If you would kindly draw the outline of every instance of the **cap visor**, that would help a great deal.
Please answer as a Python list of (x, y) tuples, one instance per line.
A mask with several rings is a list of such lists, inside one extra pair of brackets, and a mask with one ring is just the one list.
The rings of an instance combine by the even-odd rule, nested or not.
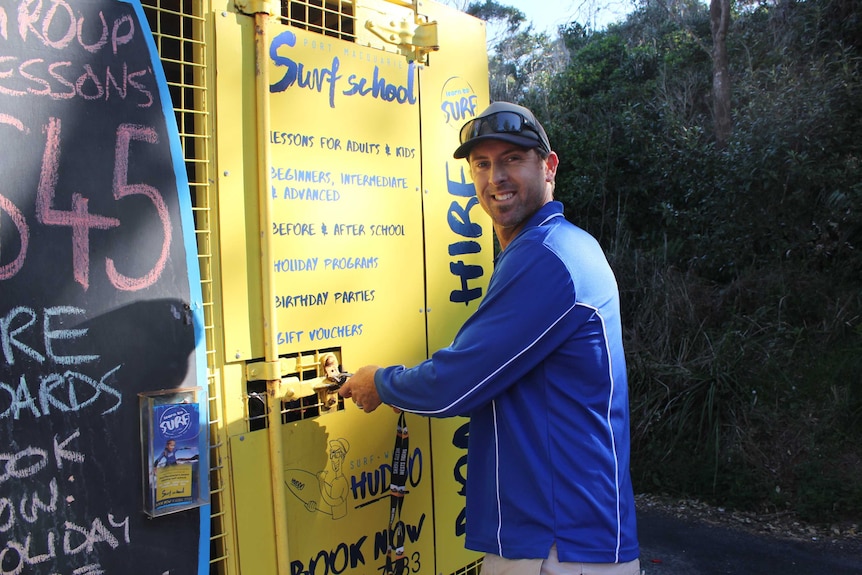
[(541, 143), (539, 140), (517, 134), (496, 133), (492, 134), (481, 135), (471, 139), (458, 147), (452, 156), (456, 159), (462, 159), (468, 157), (471, 150), (477, 143), (488, 140), (498, 140), (503, 141), (525, 148), (534, 148), (541, 147)]

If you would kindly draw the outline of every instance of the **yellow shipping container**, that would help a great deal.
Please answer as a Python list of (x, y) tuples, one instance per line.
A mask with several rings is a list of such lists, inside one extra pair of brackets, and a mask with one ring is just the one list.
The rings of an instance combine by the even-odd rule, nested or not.
[[(283, 0), (279, 2), (218, 2), (191, 11), (167, 1), (145, 5), (171, 86), (192, 181), (207, 317), (212, 458), (212, 572), (225, 574), (456, 573), (477, 571), (479, 555), (463, 550), (466, 419), (434, 421), (407, 413), (403, 419), (386, 408), (367, 416), (328, 391), (321, 360), (331, 353), (345, 372), (369, 362), (414, 364), (448, 342), (481, 299), (491, 272), (493, 246), (490, 222), (478, 206), (464, 162), (451, 159), (460, 126), (489, 102), (484, 23), (436, 2)], [(400, 497), (389, 495), (396, 455), (406, 467)]]

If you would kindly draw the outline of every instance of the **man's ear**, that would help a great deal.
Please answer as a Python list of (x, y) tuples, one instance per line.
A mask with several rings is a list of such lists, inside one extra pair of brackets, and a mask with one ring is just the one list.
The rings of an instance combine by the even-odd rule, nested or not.
[(559, 159), (556, 153), (552, 151), (544, 161), (546, 168), (546, 173), (545, 180), (548, 182), (554, 182), (555, 180), (556, 173), (559, 163)]

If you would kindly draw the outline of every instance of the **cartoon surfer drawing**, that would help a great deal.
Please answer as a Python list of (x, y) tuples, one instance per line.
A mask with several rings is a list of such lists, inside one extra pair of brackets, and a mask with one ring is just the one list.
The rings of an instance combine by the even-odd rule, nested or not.
[(286, 469), (286, 483), (288, 488), (296, 497), (302, 501), (309, 512), (319, 512), (331, 515), (333, 519), (339, 519), (346, 516), (349, 491), (349, 483), (343, 472), (343, 466), (349, 447), (348, 441), (342, 437), (329, 441), (329, 448), (330, 470), (323, 470), (315, 474), (306, 470), (296, 469)]
[(324, 501), (331, 506), (333, 519), (338, 519), (347, 515), (347, 501), (349, 489), (348, 481), (343, 472), (343, 466), (349, 446), (348, 442), (342, 438), (329, 441), (330, 451), (330, 460), (331, 472), (321, 471), (318, 475), (321, 493)]

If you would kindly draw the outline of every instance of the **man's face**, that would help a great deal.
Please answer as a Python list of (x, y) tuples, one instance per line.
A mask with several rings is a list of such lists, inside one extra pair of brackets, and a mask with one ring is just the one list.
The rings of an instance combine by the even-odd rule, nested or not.
[(499, 140), (487, 140), (477, 144), (470, 152), (469, 162), (478, 200), (492, 220), (502, 247), (506, 246), (523, 227), (526, 222), (541, 206), (552, 200), (553, 194), (552, 184), (558, 162), (556, 154), (552, 152), (548, 158), (543, 161), (535, 150), (527, 149)]

